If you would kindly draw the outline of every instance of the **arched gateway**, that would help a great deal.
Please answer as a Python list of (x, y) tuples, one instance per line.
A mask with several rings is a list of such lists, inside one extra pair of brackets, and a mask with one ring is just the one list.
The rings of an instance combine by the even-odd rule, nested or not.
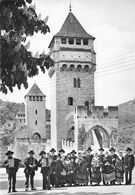
[(86, 149), (90, 146), (99, 147), (109, 148), (110, 146), (110, 138), (108, 132), (101, 126), (97, 125), (95, 126), (94, 126), (87, 131), (84, 142), (84, 149)]

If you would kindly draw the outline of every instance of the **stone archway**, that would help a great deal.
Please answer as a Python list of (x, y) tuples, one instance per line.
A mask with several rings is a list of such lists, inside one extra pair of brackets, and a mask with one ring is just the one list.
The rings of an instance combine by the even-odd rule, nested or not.
[(93, 127), (89, 130), (87, 132), (84, 143), (84, 147), (87, 148), (92, 145), (95, 146), (95, 144), (98, 144), (99, 147), (109, 148), (110, 146), (110, 137), (108, 133), (102, 126), (97, 125)]

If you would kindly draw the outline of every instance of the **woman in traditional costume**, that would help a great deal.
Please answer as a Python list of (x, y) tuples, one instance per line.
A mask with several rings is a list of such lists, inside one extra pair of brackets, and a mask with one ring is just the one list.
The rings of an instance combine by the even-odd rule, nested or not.
[(116, 170), (115, 175), (116, 173), (115, 177), (116, 175), (116, 180), (115, 181), (119, 184), (121, 185), (122, 181), (123, 183), (124, 177), (124, 158), (122, 154), (122, 152), (119, 152), (117, 157), (116, 160), (116, 165), (115, 163)]
[(108, 185), (108, 182), (110, 182), (114, 180), (115, 180), (115, 168), (112, 162), (111, 157), (110, 157), (108, 152), (106, 152), (104, 157), (103, 160), (103, 170), (102, 170), (104, 182), (105, 182), (105, 185)]
[(88, 175), (87, 166), (87, 162), (85, 158), (84, 159), (84, 155), (81, 151), (80, 153), (79, 151), (77, 161), (76, 176), (76, 183), (79, 185), (88, 185)]
[(101, 177), (100, 166), (100, 159), (98, 155), (98, 153), (95, 153), (93, 158), (92, 159), (91, 166), (92, 164), (91, 171), (91, 185), (93, 181), (95, 184), (95, 185), (99, 185), (101, 181)]

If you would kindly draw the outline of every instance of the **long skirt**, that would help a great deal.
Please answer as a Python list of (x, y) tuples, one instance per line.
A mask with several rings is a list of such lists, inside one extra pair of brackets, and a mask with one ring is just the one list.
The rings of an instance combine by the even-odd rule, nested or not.
[(124, 181), (124, 172), (118, 169), (117, 168), (115, 174), (116, 178), (116, 182), (120, 183)]
[(100, 167), (92, 167), (91, 176), (90, 180), (91, 182), (98, 183), (98, 185), (101, 181), (101, 176)]
[(103, 178), (104, 182), (109, 182), (115, 180), (115, 171), (112, 167), (108, 166), (106, 166), (103, 168), (102, 175), (103, 173)]
[(84, 184), (87, 185), (88, 183), (88, 174), (85, 172), (83, 173), (78, 170), (76, 172), (76, 180), (75, 178), (76, 183), (80, 184)]

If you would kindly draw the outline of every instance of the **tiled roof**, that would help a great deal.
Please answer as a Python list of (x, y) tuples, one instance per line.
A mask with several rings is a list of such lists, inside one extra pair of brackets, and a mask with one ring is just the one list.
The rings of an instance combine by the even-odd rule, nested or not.
[(72, 12), (69, 12), (69, 13), (65, 21), (60, 30), (55, 36), (57, 36), (64, 37), (62, 36), (69, 37), (88, 38), (95, 39), (95, 38), (87, 33), (77, 19)]
[(34, 84), (30, 90), (25, 96), (25, 97), (28, 96), (33, 96), (31, 95), (36, 96), (34, 95), (42, 96), (46, 96), (44, 94), (37, 85), (37, 84), (34, 83)]

